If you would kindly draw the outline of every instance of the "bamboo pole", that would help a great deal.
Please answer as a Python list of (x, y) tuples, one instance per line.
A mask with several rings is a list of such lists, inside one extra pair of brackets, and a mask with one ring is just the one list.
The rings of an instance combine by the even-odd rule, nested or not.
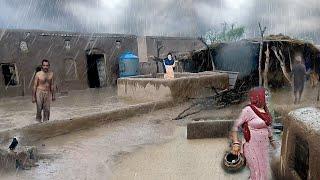
[(269, 45), (267, 42), (267, 50), (265, 52), (266, 58), (264, 72), (264, 87), (267, 88), (268, 88), (268, 74), (269, 66), (270, 56)]
[(292, 60), (290, 50), (288, 46), (289, 61), (290, 63), (290, 69), (292, 72)]
[(261, 35), (260, 44), (259, 59), (259, 70), (258, 68), (259, 72), (259, 86), (262, 86), (262, 73), (261, 66), (263, 46), (263, 37), (266, 30), (266, 27), (263, 28), (263, 30), (259, 21), (258, 25), (259, 23), (260, 35)]
[(317, 101), (319, 101), (320, 91), (320, 83), (318, 83), (318, 87), (317, 96)]

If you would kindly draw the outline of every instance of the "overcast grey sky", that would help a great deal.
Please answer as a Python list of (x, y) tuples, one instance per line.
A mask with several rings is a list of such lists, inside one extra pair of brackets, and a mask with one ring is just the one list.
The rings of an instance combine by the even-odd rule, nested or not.
[(204, 34), (208, 30), (212, 28), (220, 29), (223, 22), (232, 23), (246, 26), (246, 37), (258, 36), (258, 22), (260, 22), (268, 27), (267, 34), (277, 34), (281, 33), (289, 35), (303, 38), (307, 36), (313, 39), (320, 45), (320, 0), (0, 0), (0, 28), (40, 29), (85, 32), (96, 32), (119, 33), (146, 35), (185, 36), (199, 36)]

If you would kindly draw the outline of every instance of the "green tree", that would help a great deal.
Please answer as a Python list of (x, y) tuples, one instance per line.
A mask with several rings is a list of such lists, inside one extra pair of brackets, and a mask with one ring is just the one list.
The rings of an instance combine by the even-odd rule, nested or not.
[(242, 38), (245, 31), (245, 27), (243, 26), (235, 28), (234, 28), (227, 31), (226, 36), (226, 38), (225, 38), (227, 42), (236, 41), (240, 40)]
[(210, 30), (208, 31), (207, 31), (205, 35), (205, 39), (208, 44), (213, 44), (213, 43), (218, 41), (218, 35), (216, 31)]
[(227, 23), (222, 23), (223, 27), (221, 31), (220, 32), (213, 29), (206, 32), (205, 37), (207, 43), (209, 44), (223, 42), (229, 42), (236, 41), (240, 40), (243, 36), (245, 31), (245, 26), (235, 27), (235, 23), (230, 26), (229, 27)]

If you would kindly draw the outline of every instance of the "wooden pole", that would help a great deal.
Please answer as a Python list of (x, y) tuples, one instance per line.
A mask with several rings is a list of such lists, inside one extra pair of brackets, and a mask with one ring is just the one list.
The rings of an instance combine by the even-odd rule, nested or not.
[(205, 45), (208, 50), (208, 57), (211, 61), (212, 67), (214, 72), (215, 69), (216, 70), (213, 58), (211, 52), (209, 45), (206, 43), (202, 37), (197, 38)]
[(292, 72), (292, 60), (290, 50), (288, 46), (289, 61), (290, 63), (290, 69)]
[(259, 86), (262, 86), (262, 72), (261, 67), (262, 59), (263, 43), (263, 37), (266, 30), (266, 27), (263, 28), (263, 30), (259, 21), (258, 25), (259, 23), (260, 35), (261, 35), (260, 44), (259, 59), (259, 70), (258, 68), (259, 72)]
[[(160, 58), (159, 55), (160, 57), (160, 53), (161, 49), (165, 46), (163, 46), (161, 41), (157, 40), (156, 43), (157, 53), (157, 57)], [(156, 61), (156, 67), (157, 65), (156, 70), (158, 74), (159, 72), (159, 63), (160, 62)]]
[(318, 83), (318, 88), (317, 97), (317, 101), (319, 101), (320, 91), (320, 83)]
[(23, 91), (22, 96), (25, 96), (26, 89), (25, 84), (25, 77), (23, 77)]
[(270, 56), (269, 45), (267, 42), (267, 50), (265, 52), (266, 58), (264, 72), (264, 87), (267, 88), (268, 88), (268, 76), (269, 64)]

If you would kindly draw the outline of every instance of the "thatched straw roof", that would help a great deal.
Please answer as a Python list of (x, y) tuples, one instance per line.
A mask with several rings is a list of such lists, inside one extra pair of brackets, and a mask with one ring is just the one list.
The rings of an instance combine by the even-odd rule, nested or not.
[[(279, 43), (283, 43), (289, 45), (294, 48), (295, 47), (305, 46), (309, 48), (312, 52), (316, 53), (320, 53), (320, 46), (317, 46), (309, 42), (303, 41), (298, 39), (294, 39), (288, 36), (281, 34), (277, 34), (279, 35), (271, 35), (264, 37), (264, 42), (266, 43), (270, 43), (268, 42), (274, 43), (278, 42)], [(245, 39), (240, 41), (240, 42), (249, 43), (260, 43), (260, 38), (248, 38), (250, 39)], [(223, 46), (229, 44), (227, 43), (215, 43), (210, 45), (210, 49), (214, 50), (215, 49), (223, 47)]]

